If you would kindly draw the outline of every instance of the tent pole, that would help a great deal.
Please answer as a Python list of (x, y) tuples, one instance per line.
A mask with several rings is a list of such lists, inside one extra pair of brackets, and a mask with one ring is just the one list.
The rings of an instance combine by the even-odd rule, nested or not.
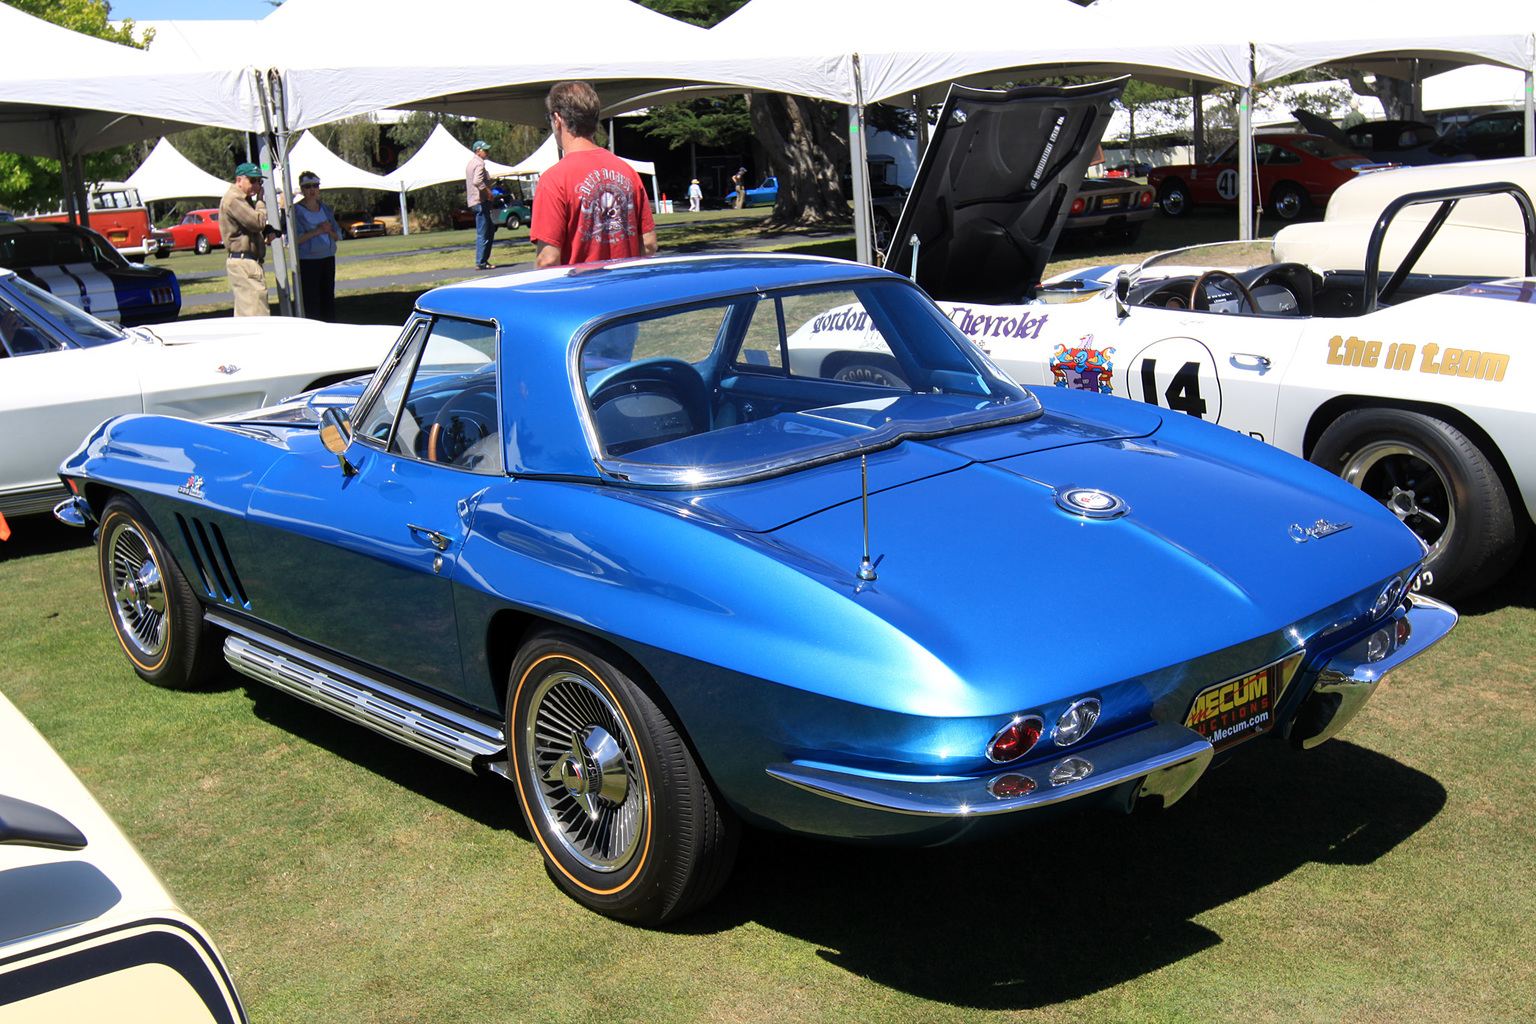
[(402, 229), (402, 234), (406, 235), (410, 234), (407, 210), (406, 199), (406, 192), (403, 180), (398, 195)]
[(1527, 68), (1524, 74), (1524, 155), (1528, 157), (1536, 155), (1536, 84), (1532, 82), (1536, 77), (1536, 73), (1531, 68)]
[(292, 193), (287, 156), (287, 141), (288, 135), (280, 72), (271, 68), (264, 83), (258, 71), (258, 82), (264, 85), (262, 109), (266, 131), (261, 139), (263, 171), (276, 178), (278, 191), (267, 207), (268, 220), (282, 231), (278, 244), (272, 247), (280, 313), (286, 316), (304, 316), (301, 297), (294, 286), (293, 276), (296, 265), (291, 231), (287, 230), (287, 202)]
[(850, 175), (854, 190), (853, 203), (855, 219), (856, 262), (872, 264), (870, 189), (868, 179), (867, 150), (863, 127), (863, 97), (859, 56), (855, 52), (853, 59), (855, 102), (849, 109), (849, 125)]
[(1252, 126), (1252, 108), (1254, 80), (1253, 44), (1250, 43), (1250, 59), (1249, 82), (1241, 91), (1239, 97), (1239, 123), (1238, 206), (1240, 226), (1239, 240), (1248, 241), (1255, 237), (1255, 210), (1253, 188), (1253, 176), (1255, 172)]

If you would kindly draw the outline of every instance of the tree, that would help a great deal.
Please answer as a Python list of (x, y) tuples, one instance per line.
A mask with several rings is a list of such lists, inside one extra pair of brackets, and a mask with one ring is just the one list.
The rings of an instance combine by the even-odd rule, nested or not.
[(750, 137), (752, 128), (745, 98), (739, 94), (721, 97), (682, 101), (650, 108), (648, 115), (638, 126), (639, 131), (663, 139), (672, 150), (688, 144), (727, 148), (739, 145)]
[[(0, 204), (23, 211), (49, 208), (61, 203), (64, 196), (59, 160), (0, 152)], [(126, 19), (119, 28), (109, 24), (110, 4), (102, 0), (9, 0), (10, 6), (33, 16), (87, 35), (138, 48), (147, 48), (153, 37), (152, 30), (136, 41), (134, 22)], [(86, 156), (82, 162), (87, 180), (110, 180), (125, 177), (137, 164), (131, 147), (125, 146)]]

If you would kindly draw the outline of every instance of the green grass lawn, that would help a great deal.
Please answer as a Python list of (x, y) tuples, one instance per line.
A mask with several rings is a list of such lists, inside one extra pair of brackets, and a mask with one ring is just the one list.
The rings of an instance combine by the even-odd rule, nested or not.
[[(49, 738), (223, 948), (255, 1024), (278, 1022), (850, 1022), (1298, 1022), (1376, 1024), (1536, 1021), (1536, 657), (1536, 544), (1500, 586), (1467, 606), (1455, 634), (1388, 680), (1342, 736), (1305, 755), (1265, 743), (1204, 779), (1196, 796), (1159, 815), (1073, 817), (981, 845), (895, 851), (750, 832), (729, 885), (713, 905), (670, 931), (636, 930), (582, 910), (550, 884), (504, 780), (473, 778), (229, 671), (203, 692), (167, 692), (138, 681), (111, 635), (88, 537), (41, 517), (23, 517), (0, 551), (0, 686)], [(347, 320), (398, 323), (415, 292), (341, 296)], [(1133, 594), (1071, 616), (1091, 633)], [(1185, 233), (1219, 229), (1197, 216), (1178, 226)], [(1086, 249), (1065, 259), (1121, 259)], [(771, 244), (838, 245), (788, 237)]]

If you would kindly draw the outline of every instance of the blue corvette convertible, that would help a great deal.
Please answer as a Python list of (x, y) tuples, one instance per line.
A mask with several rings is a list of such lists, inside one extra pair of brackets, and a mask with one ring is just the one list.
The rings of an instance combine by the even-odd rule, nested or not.
[[(63, 520), (96, 525), (108, 617), (137, 673), (164, 686), (197, 685), (219, 661), (466, 770), (504, 775), (557, 884), (593, 910), (648, 925), (672, 920), (710, 900), (728, 875), (743, 824), (859, 841), (935, 844), (1015, 829), (1065, 806), (1120, 809), (1177, 801), (1211, 763), (1261, 741), (1313, 747), (1345, 725), (1385, 673), (1445, 635), (1456, 613), (1411, 592), (1424, 547), (1374, 499), (1307, 463), (1230, 431), (1152, 406), (1061, 389), (1025, 390), (998, 373), (915, 285), (880, 269), (808, 258), (749, 255), (658, 259), (558, 268), (429, 291), (374, 379), (212, 424), (132, 415), (105, 422), (60, 469), (76, 496), (56, 510)], [(869, 328), (903, 379), (840, 380), (792, 362), (790, 341), (852, 319)]]

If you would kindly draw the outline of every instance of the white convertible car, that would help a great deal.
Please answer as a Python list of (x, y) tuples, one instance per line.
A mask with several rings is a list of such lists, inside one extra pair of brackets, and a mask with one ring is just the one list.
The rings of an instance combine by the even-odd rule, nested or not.
[[(1280, 242), (1231, 243), (1163, 253), (1138, 266), (1103, 266), (1039, 286), (1060, 212), (1048, 180), (1034, 187), (1040, 147), (1019, 153), (1020, 132), (1000, 131), (1003, 119), (970, 117), (952, 96), (936, 129), (898, 228), (889, 266), (911, 274), (938, 299), (956, 327), (1021, 384), (1077, 388), (1163, 406), (1211, 420), (1309, 459), (1376, 496), (1420, 536), (1431, 552), (1418, 586), (1441, 597), (1468, 596), (1495, 581), (1514, 562), (1536, 513), (1536, 279), (1536, 224), (1526, 190), (1499, 178), (1509, 160), (1392, 171), (1356, 184), (1382, 197), (1357, 257), (1326, 269), (1279, 257)], [(868, 336), (859, 317), (830, 311), (791, 340), (791, 368), (808, 365), (874, 384), (903, 380), (903, 369)], [(1414, 264), (1446, 221), (1458, 238), (1488, 237), (1489, 209), (1496, 203), (1498, 235), (1518, 242), (1500, 270), (1460, 276), (1421, 272)], [(1391, 238), (1403, 255), (1395, 267), (1382, 263), (1384, 243), (1399, 210), (1409, 211)], [(1464, 176), (1461, 185), (1446, 185), (1447, 172)], [(1462, 203), (1476, 216), (1456, 220)]]
[(193, 320), (127, 329), (101, 321), (26, 282), (11, 271), (0, 269), (0, 439), (0, 517), (46, 511), (67, 495), (56, 473), (60, 461), (101, 421), (123, 413), (142, 412), (205, 419), (261, 407), (310, 388), (370, 372), (382, 359), (399, 333), (397, 327), (340, 325), (283, 317)]

